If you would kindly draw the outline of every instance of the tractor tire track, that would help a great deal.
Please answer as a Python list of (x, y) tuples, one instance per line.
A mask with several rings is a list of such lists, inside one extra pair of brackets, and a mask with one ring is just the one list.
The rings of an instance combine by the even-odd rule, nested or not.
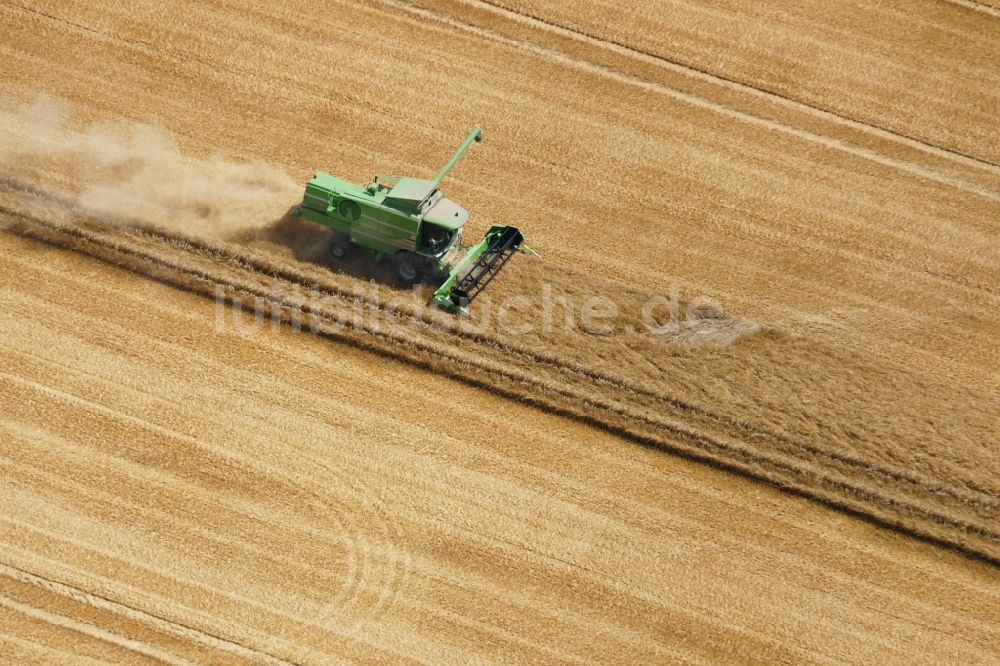
[[(670, 398), (647, 392), (629, 396), (631, 390), (610, 391), (614, 384), (583, 388), (559, 379), (559, 374), (586, 375), (571, 368), (556, 365), (548, 375), (509, 366), (496, 357), (499, 350), (478, 344), (475, 352), (463, 350), (434, 336), (414, 337), (409, 329), (361, 321), (347, 314), (358, 297), (329, 290), (336, 302), (317, 304), (310, 299), (282, 296), (273, 279), (285, 281), (295, 273), (209, 242), (147, 235), (144, 248), (141, 238), (129, 233), (117, 236), (77, 226), (54, 223), (8, 211), (22, 221), (14, 232), (82, 252), (187, 290), (219, 298), (219, 285), (225, 286), (224, 299), (230, 306), (249, 307), (250, 299), (283, 322), (294, 323), (297, 311), (316, 317), (315, 333), (441, 374), (505, 397), (528, 403), (608, 431), (635, 442), (677, 454), (773, 484), (876, 522), (1000, 565), (999, 535), (989, 528), (996, 503), (991, 495), (971, 496), (940, 486), (935, 491), (911, 476), (870, 467), (865, 461), (847, 456), (832, 456), (817, 446), (803, 452), (798, 445), (785, 443), (768, 433), (748, 431), (714, 413), (680, 412), (668, 418), (650, 413), (649, 397), (670, 405)], [(942, 494), (959, 500), (960, 506), (930, 499)], [(190, 256), (198, 244), (207, 261)], [(378, 310), (378, 303), (365, 303), (365, 307)], [(163, 240), (171, 241), (166, 254)], [(772, 446), (761, 446), (762, 438)]]
[[(491, 26), (485, 26), (433, 9), (400, 0), (380, 0), (419, 19), (437, 23), (536, 54), (558, 62), (666, 96), (684, 104), (712, 112), (812, 143), (870, 162), (973, 194), (992, 201), (1000, 201), (1000, 190), (994, 177), (984, 180), (979, 176), (970, 176), (965, 169), (959, 175), (941, 169), (940, 161), (930, 165), (897, 157), (894, 152), (873, 148), (870, 140), (851, 140), (836, 130), (831, 131), (829, 122), (822, 124), (822, 129), (807, 121), (795, 123), (766, 110), (755, 109), (752, 103), (743, 104), (731, 99), (721, 102), (689, 85), (668, 85), (656, 79), (601, 62), (599, 54), (592, 59), (520, 37), (513, 37)], [(1000, 169), (996, 165), (976, 159), (977, 171), (987, 170), (991, 175)], [(930, 146), (916, 142), (912, 147), (926, 153)], [(827, 113), (804, 104), (810, 115)], [(873, 137), (868, 125), (860, 124), (861, 132)], [(956, 156), (946, 152), (945, 162), (956, 163)], [(663, 63), (654, 60), (653, 65), (660, 70)], [(689, 78), (692, 74), (679, 70), (680, 74)], [(753, 88), (757, 95), (768, 95)], [(746, 93), (734, 87), (732, 91)], [(575, 40), (583, 35), (574, 35)], [(712, 82), (717, 87), (721, 82)], [(840, 124), (844, 123), (833, 115)]]
[[(864, 145), (876, 139), (893, 144), (895, 149), (878, 144), (887, 155), (897, 154), (902, 149), (917, 151), (935, 159), (960, 163), (965, 167), (1000, 177), (1000, 164), (968, 153), (882, 126), (862, 121), (844, 114), (696, 66), (668, 58), (653, 51), (641, 49), (537, 15), (520, 11), (490, 0), (422, 0), (418, 3), (411, 3), (406, 0), (384, 0), (388, 2), (402, 2), (488, 30), (496, 28), (485, 16), (501, 21), (504, 34), (521, 38), (524, 31), (547, 33), (549, 39), (529, 40), (532, 45), (548, 46), (557, 52), (572, 56), (584, 45), (593, 47), (579, 53), (580, 58), (598, 67), (607, 66), (621, 73), (656, 80), (643, 75), (642, 65), (654, 65), (661, 74), (668, 73), (691, 79), (686, 85), (677, 80), (670, 85), (680, 91), (687, 91), (693, 81), (710, 84), (703, 96), (721, 102), (727, 99), (726, 92), (743, 95), (746, 102), (733, 104), (748, 112), (756, 106), (750, 99), (782, 107), (798, 116), (798, 122), (792, 120), (789, 124), (811, 128), (815, 123), (805, 120), (802, 115), (823, 123), (815, 127), (818, 134), (832, 137), (844, 133), (853, 144)], [(966, 8), (975, 3), (982, 12), (982, 4), (955, 0)], [(625, 61), (614, 61), (608, 60), (611, 54), (622, 56)], [(772, 108), (766, 115), (775, 119), (779, 117)], [(995, 179), (989, 179), (988, 183), (995, 185)]]
[[(35, 587), (45, 592), (62, 598), (69, 602), (81, 603), (103, 612), (108, 612), (126, 618), (131, 621), (231, 656), (253, 663), (284, 665), (291, 663), (264, 651), (249, 647), (147, 612), (84, 590), (29, 572), (0, 561), (0, 577)], [(0, 595), (0, 606), (8, 607), (36, 618), (86, 634), (167, 663), (193, 663), (157, 649), (151, 649), (147, 641), (137, 641), (73, 619)]]
[(975, 0), (944, 0), (946, 3), (955, 5), (991, 16), (995, 18), (1000, 18), (1000, 8), (993, 5), (982, 2), (978, 2)]
[(575, 38), (603, 49), (609, 49), (621, 54), (660, 64), (665, 68), (686, 73), (695, 78), (716, 83), (724, 88), (747, 93), (759, 98), (844, 125), (848, 128), (873, 134), (879, 137), (947, 159), (957, 160), (965, 165), (985, 170), (996, 176), (1000, 176), (1000, 164), (890, 129), (858, 120), (834, 111), (807, 103), (789, 96), (666, 57), (655, 52), (636, 48), (622, 42), (607, 38), (529, 13), (521, 12), (491, 0), (451, 0), (467, 6), (488, 7), (491, 12), (569, 37)]

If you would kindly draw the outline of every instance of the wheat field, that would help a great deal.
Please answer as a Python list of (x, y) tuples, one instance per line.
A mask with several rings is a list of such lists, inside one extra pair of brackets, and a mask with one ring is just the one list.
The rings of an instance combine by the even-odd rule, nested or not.
[[(475, 0), (382, 1), (285, 4), (0, 3), (5, 66), (0, 73), (0, 269), (4, 277), (0, 389), (3, 492), (0, 651), (10, 661), (327, 662), (809, 662), (990, 663), (998, 658), (1000, 459), (997, 286), (1000, 275), (1000, 8), (985, 2), (790, 3), (756, 10), (735, 2), (482, 2)], [(324, 233), (284, 215), (316, 168), (364, 182), (375, 172), (429, 177), (475, 122), (487, 135), (446, 179), (447, 193), (469, 207), (474, 238), (492, 224), (517, 224), (545, 259), (517, 256), (464, 322), (433, 312), (363, 259), (331, 263)], [(618, 310), (606, 331), (561, 326), (598, 295)], [(650, 335), (645, 305), (664, 298), (692, 316)], [(505, 321), (494, 306), (520, 298)]]

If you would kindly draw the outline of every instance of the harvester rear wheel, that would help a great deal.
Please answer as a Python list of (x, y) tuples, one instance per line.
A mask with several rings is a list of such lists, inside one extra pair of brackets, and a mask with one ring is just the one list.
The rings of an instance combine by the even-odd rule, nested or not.
[(343, 259), (347, 257), (350, 251), (350, 241), (347, 237), (341, 236), (337, 236), (332, 242), (329, 249), (331, 255), (338, 259)]
[(427, 271), (427, 263), (425, 259), (416, 253), (404, 251), (395, 254), (392, 261), (395, 273), (398, 278), (405, 283), (410, 284), (415, 284), (423, 281)]

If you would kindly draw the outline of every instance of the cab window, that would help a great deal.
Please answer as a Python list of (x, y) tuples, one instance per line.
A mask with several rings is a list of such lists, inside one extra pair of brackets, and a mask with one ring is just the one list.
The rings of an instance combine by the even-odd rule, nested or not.
[(430, 252), (435, 253), (445, 248), (450, 240), (452, 232), (442, 227), (428, 223), (424, 223), (421, 235), (421, 246)]

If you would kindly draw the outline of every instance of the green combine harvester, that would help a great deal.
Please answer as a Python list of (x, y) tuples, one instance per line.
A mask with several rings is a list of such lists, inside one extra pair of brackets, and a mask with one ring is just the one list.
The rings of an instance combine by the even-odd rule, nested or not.
[(459, 242), (462, 228), (468, 219), (468, 211), (443, 195), (437, 186), (471, 145), (482, 140), (482, 131), (476, 126), (432, 181), (409, 177), (399, 178), (377, 175), (366, 188), (319, 171), (307, 185), (302, 203), (292, 213), (328, 227), (337, 232), (329, 250), (333, 256), (344, 259), (356, 245), (374, 254), (375, 261), (390, 258), (398, 279), (410, 284), (422, 282), (428, 274), (435, 273), (445, 278), (430, 300), (431, 304), (450, 312), (466, 313), (469, 305), (517, 251), (538, 255), (523, 243), (523, 236), (516, 227), (493, 225), (479, 244), (467, 248)]

